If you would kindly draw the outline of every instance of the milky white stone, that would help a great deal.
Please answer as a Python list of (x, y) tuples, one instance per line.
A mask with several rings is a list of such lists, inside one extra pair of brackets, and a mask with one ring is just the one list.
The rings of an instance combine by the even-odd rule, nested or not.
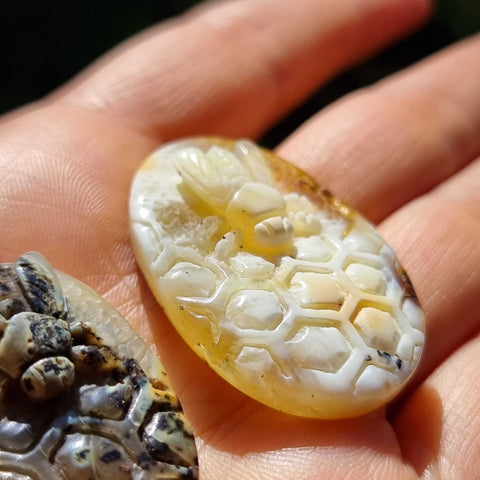
[(400, 391), (417, 366), (424, 345), (424, 319), (411, 285), (392, 251), (369, 222), (316, 185), (307, 175), (273, 154), (248, 142), (206, 138), (195, 138), (168, 144), (150, 156), (138, 171), (132, 185), (130, 209), (133, 242), (138, 261), (154, 294), (183, 338), (221, 376), (243, 392), (271, 407), (297, 415), (322, 418), (337, 418), (363, 414), (388, 402)]

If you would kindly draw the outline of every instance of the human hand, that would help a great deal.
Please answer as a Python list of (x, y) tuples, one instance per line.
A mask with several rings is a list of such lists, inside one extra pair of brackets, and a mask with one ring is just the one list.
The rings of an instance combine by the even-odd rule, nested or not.
[(290, 417), (263, 407), (226, 384), (185, 346), (157, 306), (138, 271), (130, 245), (127, 211), (128, 190), (135, 169), (148, 153), (164, 141), (186, 135), (209, 134), (255, 138), (331, 76), (411, 28), (429, 13), (426, 0), (339, 1), (334, 4), (312, 0), (273, 2), (251, 0), (211, 4), (144, 34), (111, 53), (74, 81), (45, 100), (4, 117), (0, 127), (0, 159), (5, 176), (0, 187), (2, 229), (1, 262), (11, 261), (27, 250), (39, 250), (57, 268), (79, 278), (103, 294), (158, 351), (197, 433), (201, 479), (387, 479), (433, 478), (470, 479), (480, 472), (480, 426), (475, 409), (480, 399), (477, 365), (480, 353), (477, 304), (480, 287), (480, 132), (480, 38), (473, 38), (368, 89), (350, 95), (316, 115), (279, 147), (278, 153), (310, 173), (320, 183), (375, 222), (408, 271), (426, 313), (428, 341), (424, 361), (409, 390), (388, 412), (382, 410), (353, 420), (323, 421)]

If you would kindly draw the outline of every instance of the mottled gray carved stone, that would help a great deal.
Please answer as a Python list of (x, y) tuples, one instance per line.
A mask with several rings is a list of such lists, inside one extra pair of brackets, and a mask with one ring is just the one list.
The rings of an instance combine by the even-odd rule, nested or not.
[(124, 319), (98, 295), (80, 282), (53, 270), (40, 254), (30, 253), (19, 258), (14, 265), (0, 264), (0, 480), (103, 480), (198, 479), (196, 449), (192, 430), (158, 360)]

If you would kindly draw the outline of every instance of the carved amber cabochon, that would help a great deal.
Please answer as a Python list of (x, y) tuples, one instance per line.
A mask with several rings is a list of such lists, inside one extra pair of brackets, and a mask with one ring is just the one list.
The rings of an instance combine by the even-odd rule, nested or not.
[(338, 418), (359, 415), (377, 408), (392, 399), (408, 381), (418, 364), (424, 344), (424, 319), (410, 283), (391, 249), (363, 217), (316, 184), (312, 178), (288, 162), (248, 141), (198, 137), (167, 144), (152, 154), (138, 170), (132, 186), (130, 208), (133, 243), (139, 264), (154, 294), (183, 338), (222, 377), (240, 390), (272, 408), (296, 415), (320, 418)]

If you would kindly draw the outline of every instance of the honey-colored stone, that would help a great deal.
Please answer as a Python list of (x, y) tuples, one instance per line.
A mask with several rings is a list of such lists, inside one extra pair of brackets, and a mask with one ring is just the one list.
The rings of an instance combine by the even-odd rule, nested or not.
[(409, 282), (392, 251), (367, 220), (325, 191), (303, 172), (271, 152), (259, 148), (250, 142), (200, 137), (167, 144), (152, 154), (138, 170), (132, 186), (130, 208), (133, 244), (139, 264), (154, 294), (183, 338), (219, 375), (246, 394), (273, 408), (296, 415), (320, 418), (339, 418), (363, 414), (379, 407), (392, 399), (408, 381), (418, 364), (424, 343), (423, 315)]

